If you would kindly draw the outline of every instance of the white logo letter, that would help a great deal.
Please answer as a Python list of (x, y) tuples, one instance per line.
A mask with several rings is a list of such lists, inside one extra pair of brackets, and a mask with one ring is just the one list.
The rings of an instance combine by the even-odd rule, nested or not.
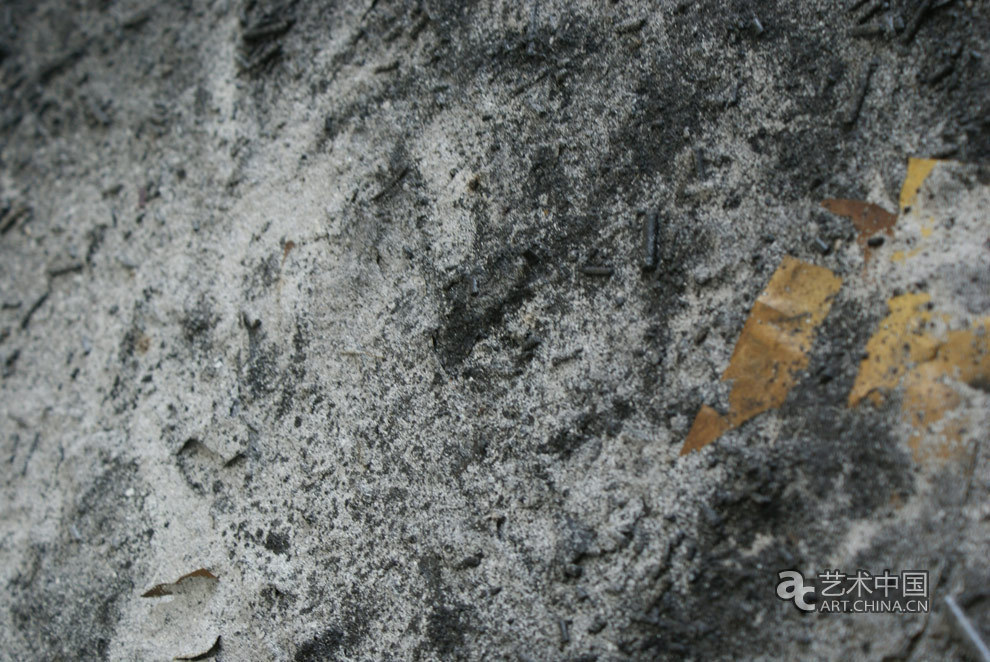
[(778, 576), (781, 580), (778, 584), (776, 591), (778, 597), (783, 600), (792, 600), (798, 608), (804, 611), (814, 611), (814, 605), (810, 604), (806, 601), (804, 596), (808, 593), (814, 591), (814, 587), (806, 587), (804, 584), (804, 578), (801, 573), (794, 571), (779, 571)]

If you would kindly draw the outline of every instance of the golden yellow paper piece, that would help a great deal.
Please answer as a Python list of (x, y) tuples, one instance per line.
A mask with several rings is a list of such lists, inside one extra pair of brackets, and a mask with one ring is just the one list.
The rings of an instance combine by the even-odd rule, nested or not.
[(881, 404), (886, 393), (896, 388), (910, 365), (934, 358), (937, 342), (924, 332), (933, 317), (929, 309), (930, 296), (925, 293), (909, 293), (890, 299), (888, 305), (890, 312), (881, 322), (877, 330), (867, 343), (866, 350), (867, 355), (861, 362), (859, 372), (849, 395), (848, 403), (850, 407), (856, 406), (864, 397), (870, 396), (871, 401), (877, 405)]
[(735, 347), (729, 364), (722, 377), (723, 381), (732, 381), (728, 414), (723, 416), (707, 405), (699, 411), (681, 450), (682, 455), (704, 447), (732, 428), (767, 410), (781, 406), (795, 383), (799, 372), (806, 368), (815, 331), (825, 318), (842, 281), (830, 270), (786, 256), (753, 306)]
[(935, 166), (939, 161), (935, 159), (930, 159), (910, 158), (908, 164), (908, 169), (901, 190), (899, 203), (900, 207), (900, 212), (904, 213), (907, 208), (914, 205), (921, 187)]

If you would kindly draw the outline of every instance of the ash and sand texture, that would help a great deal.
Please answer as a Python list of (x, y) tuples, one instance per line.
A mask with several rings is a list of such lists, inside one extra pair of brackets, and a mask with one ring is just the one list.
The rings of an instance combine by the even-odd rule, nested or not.
[[(990, 312), (990, 8), (974, 0), (537, 2), (207, 0), (179, 2), (8, 0), (0, 15), (0, 660), (550, 660), (761, 659), (892, 660), (971, 659), (940, 598), (957, 595), (980, 632), (990, 633), (990, 487), (985, 321)], [(842, 280), (789, 366), (781, 400), (682, 456), (698, 411), (731, 412), (733, 381), (721, 379), (780, 265), (801, 263)], [(778, 570), (929, 570), (933, 597), (929, 615), (804, 614), (774, 595)], [(821, 206), (828, 199), (868, 201), (898, 216), (890, 230), (865, 238), (852, 220)], [(884, 354), (894, 375), (852, 406), (849, 397), (875, 348), (891, 337), (918, 352)], [(909, 209), (900, 203), (911, 157), (938, 159)], [(903, 314), (901, 335), (876, 336), (905, 296), (929, 297)]]

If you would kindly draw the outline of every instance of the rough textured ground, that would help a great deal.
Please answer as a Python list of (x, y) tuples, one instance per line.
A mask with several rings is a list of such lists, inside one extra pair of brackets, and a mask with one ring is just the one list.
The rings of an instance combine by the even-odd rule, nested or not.
[[(990, 313), (990, 235), (986, 217), (990, 154), (990, 11), (983, 1), (866, 3), (851, 12), (835, 1), (494, 2), (280, 1), (150, 2), (11, 0), (0, 7), (0, 477), (0, 659), (158, 660), (210, 651), (216, 660), (339, 660), (967, 659), (940, 603), (929, 616), (805, 615), (773, 596), (777, 569), (930, 569), (936, 598), (989, 588), (990, 482), (986, 384), (960, 387), (969, 421), (962, 457), (922, 463), (912, 454), (896, 391), (884, 407), (846, 405), (867, 341), (899, 291), (932, 291), (962, 325)], [(829, 268), (844, 282), (787, 403), (683, 458), (679, 449), (700, 405), (724, 409), (729, 386), (720, 380), (750, 308), (785, 254)], [(906, 235), (888, 240), (867, 267), (850, 222), (819, 207), (825, 197), (869, 200), (895, 211), (908, 156), (936, 156), (978, 165), (937, 169), (926, 194), (944, 232), (915, 267), (889, 259)], [(141, 598), (145, 590), (203, 567), (220, 580), (169, 598)], [(659, 269), (643, 272), (642, 222), (659, 212)], [(973, 600), (968, 609), (984, 633), (990, 632), (990, 601)]]

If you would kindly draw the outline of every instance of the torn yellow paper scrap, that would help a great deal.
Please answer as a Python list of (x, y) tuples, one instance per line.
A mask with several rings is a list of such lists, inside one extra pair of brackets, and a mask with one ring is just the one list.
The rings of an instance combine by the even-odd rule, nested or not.
[(930, 296), (925, 293), (910, 293), (891, 298), (888, 302), (890, 313), (881, 322), (877, 330), (867, 343), (866, 350), (867, 356), (863, 359), (848, 400), (850, 408), (856, 405), (868, 395), (874, 404), (879, 405), (883, 400), (885, 394), (897, 386), (910, 365), (932, 359), (938, 342), (924, 332), (933, 317), (929, 310)]
[(930, 159), (910, 158), (908, 164), (908, 169), (902, 187), (899, 200), (900, 212), (904, 214), (906, 209), (914, 205), (921, 187), (936, 165), (939, 161), (935, 159)]
[(849, 397), (849, 406), (854, 407), (865, 398), (877, 405), (882, 404), (887, 394), (899, 386), (904, 387), (901, 409), (903, 419), (917, 431), (908, 441), (916, 460), (922, 462), (932, 457), (946, 459), (958, 450), (966, 422), (966, 417), (940, 425), (944, 417), (963, 402), (954, 384), (964, 383), (977, 388), (986, 388), (990, 381), (990, 317), (979, 320), (971, 328), (950, 331), (942, 341), (927, 330), (933, 317), (928, 293), (916, 293), (894, 297), (888, 301), (890, 312), (867, 343), (867, 356), (863, 361)]
[(704, 447), (732, 428), (767, 410), (781, 406), (795, 383), (798, 373), (806, 367), (816, 328), (822, 323), (841, 284), (841, 279), (828, 269), (807, 263), (788, 256), (783, 260), (763, 292), (755, 302), (738, 340), (729, 364), (722, 377), (723, 381), (732, 381), (728, 414), (723, 416), (709, 406), (703, 406), (697, 415), (681, 450), (682, 455)]
[(976, 388), (986, 389), (990, 382), (990, 318), (984, 318), (975, 324), (973, 328), (949, 332), (945, 341), (939, 344), (932, 359), (913, 368), (904, 379), (905, 388), (902, 403), (902, 417), (918, 431), (908, 440), (913, 456), (919, 463), (931, 459), (948, 459), (962, 452), (962, 437), (969, 420), (964, 414), (951, 421), (943, 421), (946, 415), (959, 407), (963, 400), (955, 385), (961, 382)]
[(725, 432), (732, 427), (726, 417), (721, 415), (713, 408), (707, 405), (702, 405), (694, 421), (680, 453), (682, 455), (701, 448), (715, 440)]

